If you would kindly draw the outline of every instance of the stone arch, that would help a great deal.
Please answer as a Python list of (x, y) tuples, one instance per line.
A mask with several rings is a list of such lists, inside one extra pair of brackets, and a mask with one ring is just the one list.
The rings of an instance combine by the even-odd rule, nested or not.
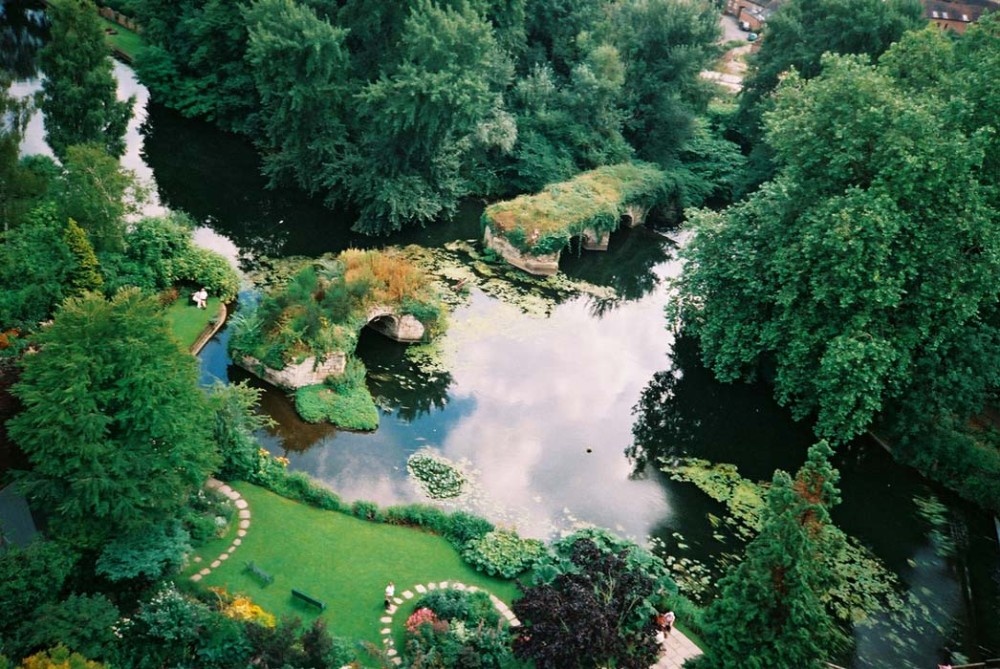
[(424, 324), (411, 314), (399, 314), (394, 309), (384, 306), (375, 306), (368, 310), (366, 326), (396, 341), (407, 343), (419, 342), (424, 339), (426, 332)]

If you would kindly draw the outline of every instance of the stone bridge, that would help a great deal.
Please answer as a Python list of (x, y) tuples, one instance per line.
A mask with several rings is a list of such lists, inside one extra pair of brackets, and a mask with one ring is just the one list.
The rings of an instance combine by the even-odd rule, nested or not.
[[(535, 254), (519, 250), (500, 234), (494, 234), (489, 226), (485, 227), (484, 244), (502, 257), (510, 264), (531, 274), (547, 276), (557, 274), (562, 250), (547, 254)], [(607, 251), (611, 232), (600, 232), (592, 228), (583, 230), (579, 236), (582, 249), (590, 251)], [(631, 228), (636, 227), (644, 223), (648, 210), (638, 205), (632, 205), (624, 208), (621, 218), (621, 225)]]
[[(347, 360), (347, 353), (342, 351), (332, 351), (323, 361), (317, 361), (316, 356), (310, 356), (295, 364), (289, 364), (280, 369), (269, 368), (253, 356), (245, 356), (235, 361), (241, 367), (280, 388), (291, 390), (321, 383), (329, 376), (339, 376), (345, 371)], [(404, 343), (412, 343), (422, 341), (426, 331), (425, 326), (411, 314), (399, 314), (394, 309), (384, 306), (373, 306), (367, 313), (367, 326), (389, 338)]]

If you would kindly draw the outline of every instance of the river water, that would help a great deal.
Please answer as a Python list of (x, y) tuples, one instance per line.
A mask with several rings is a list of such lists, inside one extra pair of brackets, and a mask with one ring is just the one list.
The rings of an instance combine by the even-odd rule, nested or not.
[[(356, 351), (368, 367), (371, 390), (383, 409), (378, 431), (360, 434), (301, 422), (284, 394), (251, 379), (264, 389), (263, 407), (279, 424), (260, 436), (266, 447), (335, 489), (345, 500), (365, 499), (384, 504), (426, 501), (406, 474), (406, 458), (427, 448), (461, 465), (473, 484), (459, 504), (526, 535), (546, 538), (585, 524), (603, 525), (642, 542), (653, 537), (659, 552), (701, 567), (712, 582), (741, 545), (715, 527), (726, 509), (691, 484), (672, 480), (653, 468), (638, 468), (624, 453), (639, 434), (639, 449), (652, 457), (692, 456), (735, 464), (744, 477), (767, 481), (776, 467), (794, 471), (802, 462), (811, 434), (771, 400), (767, 387), (719, 384), (700, 364), (694, 344), (671, 333), (662, 312), (667, 298), (664, 281), (679, 271), (675, 250), (683, 237), (643, 227), (614, 234), (608, 252), (566, 253), (559, 282), (541, 285), (514, 272), (484, 269), (454, 308), (447, 333), (437, 343), (433, 367), (416, 363), (403, 346), (366, 331)], [(855, 630), (856, 652), (840, 661), (852, 667), (935, 667), (938, 662), (1000, 656), (1000, 577), (993, 520), (901, 466), (871, 442), (859, 440), (836, 453), (844, 502), (832, 513), (837, 524), (869, 548), (897, 576), (912, 616), (895, 615)], [(117, 65), (121, 97), (138, 96), (124, 163), (152, 186), (151, 214), (166, 208), (186, 210), (198, 222), (197, 241), (229, 256), (245, 270), (269, 258), (338, 251), (345, 248), (414, 243), (440, 250), (457, 263), (474, 267), (482, 203), (468, 202), (452, 220), (383, 240), (351, 234), (352, 212), (329, 210), (295, 192), (265, 189), (254, 151), (244, 141), (150, 103), (128, 67)], [(248, 378), (225, 355), (225, 328), (201, 353), (204, 383)], [(956, 540), (952, 555), (942, 550), (930, 523), (919, 511), (916, 499), (937, 499), (945, 505), (944, 532)], [(21, 150), (46, 153), (40, 117), (33, 119)], [(14, 84), (20, 95), (37, 88), (37, 80)]]

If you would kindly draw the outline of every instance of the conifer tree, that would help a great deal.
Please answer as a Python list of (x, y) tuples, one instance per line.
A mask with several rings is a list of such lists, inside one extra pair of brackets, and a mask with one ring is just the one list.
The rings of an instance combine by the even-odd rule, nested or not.
[(710, 605), (705, 615), (706, 654), (693, 664), (698, 669), (722, 669), (732, 667), (747, 669), (820, 669), (846, 641), (824, 602), (836, 579), (827, 556), (838, 549), (827, 509), (840, 500), (836, 485), (839, 476), (828, 460), (832, 451), (824, 441), (810, 448), (808, 460), (793, 480), (785, 471), (775, 471), (760, 534), (747, 546), (744, 559), (739, 566), (720, 581), (721, 596)]
[(76, 260), (76, 266), (70, 273), (70, 285), (72, 294), (78, 295), (88, 291), (98, 290), (104, 283), (100, 270), (99, 263), (93, 248), (84, 231), (73, 218), (69, 218), (64, 233), (64, 240)]
[(119, 102), (116, 96), (117, 84), (113, 75), (109, 49), (106, 43), (95, 5), (89, 0), (53, 0), (48, 3), (48, 12), (51, 22), (51, 40), (41, 53), (41, 63), (45, 76), (41, 97), (41, 108), (45, 115), (46, 138), (54, 153), (62, 159), (68, 147), (75, 144), (92, 143), (99, 144), (110, 154), (117, 157), (123, 155), (125, 148), (124, 136), (135, 98)]

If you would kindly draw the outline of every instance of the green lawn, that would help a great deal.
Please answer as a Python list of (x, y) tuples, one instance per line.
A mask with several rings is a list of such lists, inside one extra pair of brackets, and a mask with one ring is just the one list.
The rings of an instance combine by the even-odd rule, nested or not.
[(208, 299), (206, 309), (199, 309), (195, 307), (188, 293), (182, 293), (180, 298), (167, 308), (166, 315), (176, 338), (184, 345), (186, 349), (193, 345), (199, 336), (208, 325), (210, 320), (218, 315), (220, 304), (219, 298), (213, 296)]
[(119, 50), (134, 61), (139, 49), (144, 45), (140, 35), (103, 17), (100, 17), (103, 29), (116, 31), (113, 33), (106, 32), (106, 40), (111, 47)]
[[(227, 561), (200, 582), (204, 586), (222, 586), (232, 593), (244, 593), (274, 615), (295, 614), (307, 623), (322, 614), (334, 635), (354, 641), (368, 641), (381, 646), (379, 630), (384, 626), (378, 620), (384, 615), (383, 592), (387, 581), (395, 581), (397, 596), (416, 585), (436, 581), (459, 581), (485, 589), (509, 604), (517, 591), (513, 582), (486, 576), (468, 566), (445, 539), (420, 530), (363, 521), (341, 513), (316, 509), (281, 497), (259, 487), (241, 482), (234, 486), (248, 502), (253, 520), (242, 544)], [(327, 609), (320, 614), (315, 608), (292, 599), (291, 588), (301, 590), (327, 603)], [(248, 560), (275, 577), (273, 582), (265, 587), (244, 569)], [(189, 566), (185, 578), (216, 558), (221, 547), (213, 545), (213, 552), (198, 553), (204, 562)], [(405, 607), (393, 617), (397, 633), (405, 619)]]

